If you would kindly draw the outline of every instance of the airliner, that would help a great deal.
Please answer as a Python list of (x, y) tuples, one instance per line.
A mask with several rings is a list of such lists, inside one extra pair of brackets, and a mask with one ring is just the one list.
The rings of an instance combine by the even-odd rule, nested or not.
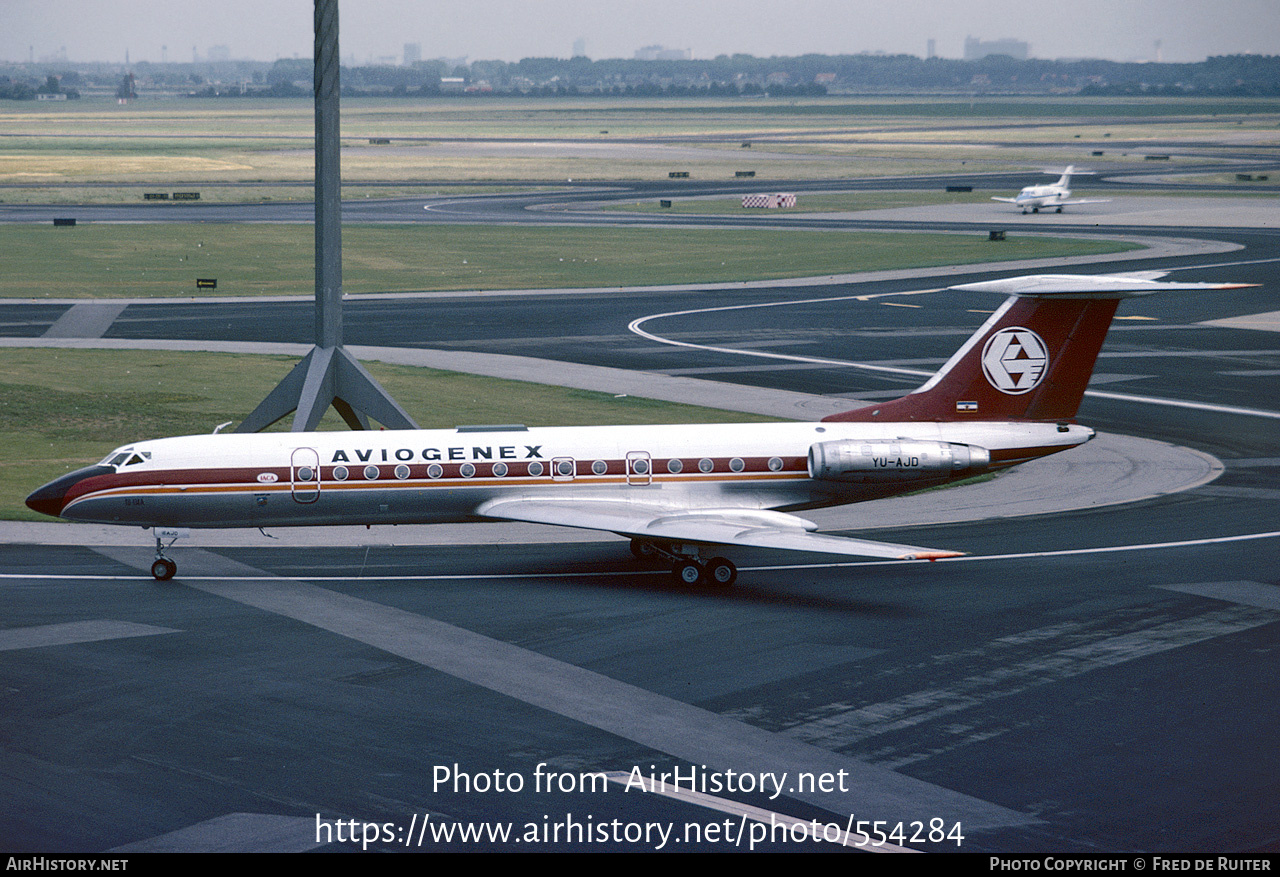
[(995, 201), (1010, 203), (1020, 207), (1024, 215), (1028, 212), (1037, 213), (1043, 208), (1054, 208), (1056, 213), (1061, 213), (1063, 206), (1099, 203), (1108, 203), (1110, 199), (1071, 199), (1070, 180), (1071, 176), (1077, 173), (1074, 166), (1068, 166), (1056, 183), (1025, 187), (1014, 198), (1000, 197), (991, 197)]
[(164, 552), (167, 529), (516, 521), (607, 531), (630, 538), (634, 554), (667, 563), (681, 583), (732, 585), (738, 570), (722, 553), (726, 547), (767, 548), (875, 558), (930, 561), (962, 552), (820, 534), (797, 511), (880, 499), (993, 472), (1086, 443), (1095, 433), (1074, 419), (1119, 300), (1163, 290), (1232, 289), (1241, 284), (1158, 282), (1164, 271), (1131, 274), (1025, 276), (950, 287), (956, 290), (1007, 294), (1003, 303), (929, 381), (900, 399), (863, 406), (810, 423), (554, 427), (462, 426), (456, 429), (215, 434), (140, 441), (113, 451), (97, 465), (71, 472), (32, 492), (25, 503), (38, 512), (68, 520), (152, 527), (157, 551), (151, 571), (156, 580), (170, 580), (178, 567)]

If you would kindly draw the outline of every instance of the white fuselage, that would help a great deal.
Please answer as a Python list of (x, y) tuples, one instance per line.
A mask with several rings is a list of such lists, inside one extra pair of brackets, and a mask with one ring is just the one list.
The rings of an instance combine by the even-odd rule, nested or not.
[(1015, 205), (1024, 209), (1050, 207), (1059, 206), (1069, 199), (1072, 191), (1063, 186), (1057, 185), (1026, 186), (1014, 199)]
[[(1091, 429), (1075, 425), (1029, 422), (799, 423), (529, 428), (502, 427), (447, 430), (239, 434), (177, 437), (140, 442), (112, 454), (99, 477), (88, 478), (68, 493), (61, 516), (76, 520), (149, 526), (205, 527), (448, 522), (481, 519), (483, 504), (505, 499), (605, 499), (681, 508), (802, 509), (879, 498), (954, 479), (919, 471), (908, 453), (892, 454), (904, 441), (947, 442), (989, 450), (991, 468), (1000, 468), (1080, 444), (1092, 436)], [(813, 444), (841, 440), (862, 441), (875, 452), (873, 477), (836, 481), (812, 477), (807, 456)]]

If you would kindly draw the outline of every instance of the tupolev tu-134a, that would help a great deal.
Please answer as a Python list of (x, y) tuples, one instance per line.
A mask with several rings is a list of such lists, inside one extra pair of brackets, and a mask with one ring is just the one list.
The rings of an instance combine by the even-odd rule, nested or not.
[(683, 582), (731, 584), (738, 574), (733, 563), (720, 555), (727, 545), (878, 558), (929, 561), (961, 552), (819, 534), (814, 524), (791, 512), (880, 499), (1005, 468), (1079, 446), (1095, 434), (1074, 419), (1119, 300), (1166, 290), (1231, 289), (1242, 284), (1160, 282), (1163, 272), (1103, 275), (1036, 275), (956, 286), (954, 290), (1007, 293), (1004, 302), (929, 381), (900, 399), (861, 407), (809, 423), (555, 427), (492, 426), (454, 429), (200, 435), (140, 441), (111, 452), (101, 463), (69, 473), (35, 490), (25, 502), (36, 511), (63, 519), (156, 528), (155, 578), (171, 579), (177, 566), (164, 552), (164, 529), (517, 521), (608, 531), (630, 538), (635, 554), (664, 560)]
[(1101, 203), (1108, 203), (1110, 199), (1071, 199), (1070, 177), (1079, 173), (1087, 174), (1091, 172), (1077, 172), (1074, 166), (1068, 166), (1060, 177), (1055, 183), (1025, 187), (1013, 198), (994, 196), (991, 200), (1013, 204), (1020, 208), (1024, 215), (1029, 212), (1037, 213), (1042, 209), (1052, 209), (1061, 214), (1063, 206)]

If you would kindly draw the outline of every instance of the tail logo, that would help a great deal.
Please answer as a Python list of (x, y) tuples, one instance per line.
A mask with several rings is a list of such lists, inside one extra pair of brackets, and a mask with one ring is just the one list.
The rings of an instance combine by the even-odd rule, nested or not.
[(1011, 395), (1025, 394), (1038, 386), (1044, 376), (1049, 360), (1046, 345), (1038, 334), (1031, 330), (1016, 326), (1002, 329), (992, 335), (985, 344), (981, 360), (983, 371), (989, 383), (1000, 392)]

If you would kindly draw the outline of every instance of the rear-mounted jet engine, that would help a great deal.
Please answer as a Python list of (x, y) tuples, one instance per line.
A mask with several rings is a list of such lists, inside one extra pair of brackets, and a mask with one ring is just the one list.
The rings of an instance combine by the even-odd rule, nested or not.
[(811, 478), (828, 481), (874, 483), (909, 481), (933, 481), (967, 477), (985, 472), (990, 463), (990, 454), (986, 449), (973, 445), (923, 440), (865, 441), (852, 439), (814, 443), (808, 451), (808, 470)]

